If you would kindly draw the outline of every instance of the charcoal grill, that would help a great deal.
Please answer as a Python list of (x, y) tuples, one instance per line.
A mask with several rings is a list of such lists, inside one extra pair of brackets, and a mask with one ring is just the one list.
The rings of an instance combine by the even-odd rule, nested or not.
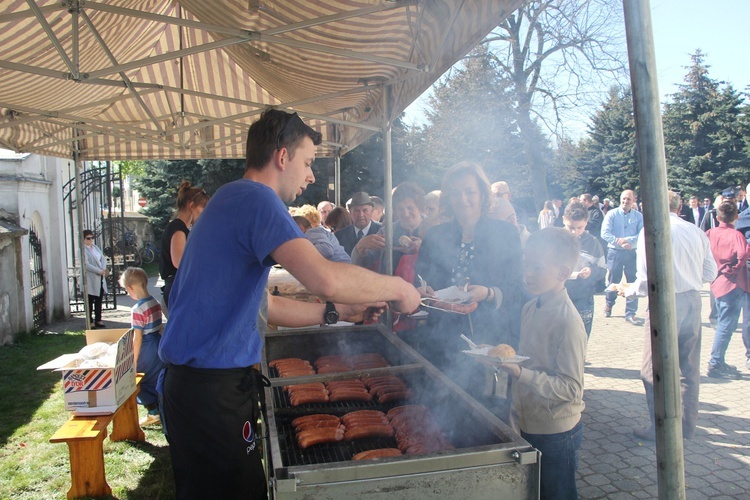
[[(264, 373), (271, 379), (272, 386), (266, 389), (268, 439), (267, 454), (273, 497), (279, 499), (301, 499), (382, 498), (392, 499), (437, 498), (501, 498), (518, 499), (539, 498), (539, 453), (506, 425), (396, 336), (380, 325), (274, 331), (266, 333), (263, 366)], [(383, 438), (348, 441), (313, 446), (305, 450), (297, 446), (291, 421), (298, 416), (315, 413), (343, 414), (360, 409), (378, 409), (384, 411), (404, 403), (424, 404), (429, 407), (433, 416), (456, 449), (423, 455), (409, 455), (369, 461), (350, 461), (354, 454), (366, 450), (397, 446), (394, 438)], [(356, 378), (383, 374), (398, 375), (412, 388), (415, 396), (408, 401), (384, 404), (373, 402), (341, 402), (292, 406), (283, 390), (284, 385)], [(391, 367), (278, 379), (275, 370), (268, 368), (267, 361), (288, 357), (297, 357), (313, 361), (323, 355), (335, 354), (352, 355), (368, 352), (378, 352), (390, 363)]]

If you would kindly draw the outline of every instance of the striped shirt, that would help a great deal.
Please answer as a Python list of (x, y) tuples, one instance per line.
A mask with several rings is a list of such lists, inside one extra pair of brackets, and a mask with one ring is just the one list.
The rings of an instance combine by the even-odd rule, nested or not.
[(150, 296), (140, 300), (131, 308), (131, 325), (133, 329), (141, 330), (144, 336), (153, 333), (159, 333), (162, 325), (162, 311), (160, 303)]

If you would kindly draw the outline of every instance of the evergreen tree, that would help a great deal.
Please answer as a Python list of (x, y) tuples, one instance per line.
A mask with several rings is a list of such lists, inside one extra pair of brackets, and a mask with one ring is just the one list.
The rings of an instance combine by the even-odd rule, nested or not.
[(434, 86), (426, 117), (428, 122), (426, 126), (411, 132), (410, 139), (413, 148), (410, 157), (422, 185), (427, 190), (439, 188), (443, 174), (448, 167), (462, 160), (474, 161), (482, 165), (491, 181), (505, 180), (512, 186), (514, 192), (528, 191), (529, 177), (525, 169), (524, 147), (520, 140), (508, 82), (500, 78), (493, 58), (488, 55), (486, 45), (479, 45), (462, 63), (462, 67), (454, 67), (449, 74)]
[[(176, 211), (176, 200), (178, 187), (183, 180), (188, 180), (194, 185), (201, 186), (204, 179), (202, 166), (199, 161), (189, 160), (170, 161), (166, 160), (144, 161), (142, 167), (142, 174), (134, 179), (135, 188), (149, 201), (143, 212), (148, 218), (154, 231), (155, 241), (160, 242), (164, 230)], [(213, 193), (207, 189), (206, 191), (210, 194)]]
[(581, 140), (581, 153), (579, 171), (581, 178), (587, 182), (582, 185), (583, 191), (598, 194), (600, 198), (607, 197), (618, 199), (621, 192), (626, 189), (638, 190), (640, 185), (632, 96), (630, 89), (615, 86), (610, 89), (608, 98), (594, 115), (588, 129), (588, 137)]
[(741, 118), (742, 97), (731, 86), (712, 79), (708, 75), (709, 66), (704, 64), (705, 54), (698, 50), (691, 56), (692, 64), (679, 90), (664, 107), (664, 133), (670, 185), (685, 195), (701, 194), (712, 195), (728, 187), (746, 183), (750, 177), (750, 167)]

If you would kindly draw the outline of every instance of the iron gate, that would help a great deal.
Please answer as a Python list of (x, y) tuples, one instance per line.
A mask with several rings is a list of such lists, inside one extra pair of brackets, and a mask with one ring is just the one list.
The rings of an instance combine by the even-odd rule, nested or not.
[[(105, 254), (110, 272), (107, 282), (108, 293), (103, 297), (102, 304), (104, 310), (116, 309), (118, 295), (124, 293), (119, 284), (119, 276), (123, 269), (129, 265), (136, 265), (131, 246), (124, 244), (127, 232), (124, 222), (123, 185), (119, 169), (113, 170), (111, 162), (85, 162), (85, 168), (80, 172), (81, 192), (81, 200), (79, 204), (75, 184), (74, 168), (69, 164), (69, 180), (63, 187), (63, 200), (69, 220), (67, 227), (73, 228), (67, 238), (68, 254), (68, 272), (71, 312), (84, 312), (86, 297), (82, 290), (81, 273), (80, 239), (85, 228), (94, 232), (94, 242)], [(83, 227), (78, 228), (77, 213), (78, 208), (82, 211)]]
[(35, 228), (32, 224), (29, 230), (30, 270), (31, 300), (32, 302), (34, 329), (40, 328), (47, 323), (46, 293), (45, 274), (43, 265), (42, 252), (42, 245)]

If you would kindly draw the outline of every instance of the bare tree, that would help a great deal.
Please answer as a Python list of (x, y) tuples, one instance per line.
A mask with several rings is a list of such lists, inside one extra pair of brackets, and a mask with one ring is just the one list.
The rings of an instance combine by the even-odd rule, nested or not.
[(577, 110), (589, 105), (615, 82), (620, 80), (628, 73), (624, 39), (621, 0), (536, 0), (528, 3), (509, 16), (486, 38), (499, 68), (512, 83), (517, 104), (518, 126), (524, 146), (536, 206), (540, 208), (548, 197), (547, 169), (539, 147), (538, 123), (558, 138), (558, 144), (565, 137), (564, 120)]

